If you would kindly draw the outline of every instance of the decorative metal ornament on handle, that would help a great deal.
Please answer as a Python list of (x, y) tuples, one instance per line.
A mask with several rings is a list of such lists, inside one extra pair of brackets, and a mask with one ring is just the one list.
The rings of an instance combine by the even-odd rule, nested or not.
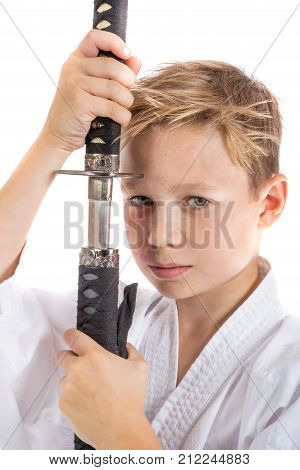
[[(121, 126), (109, 118), (97, 117), (92, 123), (90, 130), (86, 137), (85, 171), (59, 170), (58, 174), (89, 176), (88, 193), (89, 204), (88, 225), (88, 246), (81, 248), (79, 263), (79, 270), (77, 316), (77, 328), (92, 338), (99, 344), (109, 351), (126, 359), (128, 358), (126, 346), (128, 332), (131, 325), (136, 301), (137, 283), (125, 286), (123, 299), (118, 308), (119, 274), (119, 249), (110, 247), (110, 213), (114, 178), (142, 178), (144, 174), (119, 173), (120, 151), (120, 138)], [(93, 28), (107, 31), (117, 34), (125, 41), (127, 20), (128, 0), (110, 0), (106, 2), (98, 0), (94, 0), (94, 9)], [(75, 433), (74, 440), (75, 450), (87, 450), (94, 448), (84, 442)], [(100, 51), (98, 56), (108, 56), (124, 62), (110, 52)]]

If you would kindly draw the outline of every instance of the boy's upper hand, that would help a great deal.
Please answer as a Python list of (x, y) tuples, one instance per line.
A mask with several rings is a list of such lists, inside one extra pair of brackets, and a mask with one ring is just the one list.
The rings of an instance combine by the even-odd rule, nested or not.
[[(141, 62), (137, 57), (128, 55), (123, 50), (126, 45), (120, 37), (112, 33), (93, 29), (86, 36), (64, 64), (62, 68), (57, 91), (47, 117), (45, 125), (42, 131), (43, 137), (47, 139), (58, 148), (69, 153), (85, 145), (85, 138), (91, 126), (91, 122), (98, 116), (109, 117), (121, 125), (127, 125), (132, 117), (129, 109), (133, 103), (133, 96), (130, 90), (141, 67)], [(127, 61), (123, 64), (112, 58), (98, 57), (99, 49), (103, 51), (111, 51), (118, 57)]]

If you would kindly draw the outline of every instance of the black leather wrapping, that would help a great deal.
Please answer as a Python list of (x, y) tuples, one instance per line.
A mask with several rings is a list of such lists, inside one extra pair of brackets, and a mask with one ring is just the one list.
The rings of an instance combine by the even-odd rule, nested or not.
[[(118, 354), (117, 335), (118, 311), (118, 294), (119, 272), (119, 268), (97, 267), (92, 267), (79, 265), (79, 271), (78, 294), (77, 319), (77, 328), (85, 333), (110, 352)], [(93, 276), (94, 280), (88, 280), (83, 277), (89, 274)], [(90, 309), (95, 309), (95, 313), (85, 313)], [(92, 292), (93, 298), (87, 298), (89, 291)]]
[[(116, 123), (112, 120), (108, 118), (97, 117), (93, 122), (93, 124), (89, 132), (86, 137), (86, 154), (93, 154), (98, 153), (107, 155), (112, 154), (119, 155), (120, 151), (120, 140), (119, 138), (121, 130), (120, 124)], [(94, 0), (94, 13), (93, 28), (96, 29), (99, 23), (104, 20), (108, 21), (112, 25), (103, 29), (103, 31), (108, 31), (118, 35), (126, 42), (126, 28), (127, 22), (128, 0), (109, 0), (106, 2), (98, 0)], [(112, 8), (102, 13), (97, 12), (99, 6), (104, 3), (108, 3)], [(114, 58), (121, 62), (124, 61), (110, 52), (103, 51), (99, 51), (99, 55), (103, 55)], [(107, 143), (104, 144), (91, 142), (95, 137), (99, 137)], [(104, 127), (96, 127), (100, 124), (104, 124)]]
[[(118, 268), (92, 267), (79, 265), (79, 272), (78, 296), (77, 315), (77, 329), (84, 332), (107, 350), (127, 360), (128, 355), (126, 345), (128, 332), (130, 328), (135, 308), (138, 283), (133, 283), (124, 287), (123, 299), (118, 308), (118, 296), (119, 274)], [(74, 437), (75, 450), (94, 449), (79, 438), (76, 434)], [(87, 290), (92, 291), (96, 294), (90, 298), (86, 298)], [(86, 313), (85, 309), (95, 309), (95, 313)], [(93, 280), (88, 280), (84, 277), (93, 277)]]

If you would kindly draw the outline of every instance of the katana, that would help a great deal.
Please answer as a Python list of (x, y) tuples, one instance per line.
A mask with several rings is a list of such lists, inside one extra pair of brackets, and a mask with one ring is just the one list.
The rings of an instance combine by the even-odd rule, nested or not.
[[(73, 175), (83, 175), (89, 177), (88, 184), (88, 197), (89, 201), (88, 218), (88, 246), (82, 247), (79, 256), (78, 300), (77, 305), (77, 328), (85, 333), (110, 352), (127, 359), (128, 355), (126, 347), (127, 337), (131, 325), (136, 302), (137, 283), (133, 283), (125, 287), (122, 301), (118, 308), (119, 274), (119, 252), (117, 248), (110, 247), (110, 222), (113, 185), (114, 178), (142, 178), (144, 174), (124, 173), (119, 173), (120, 153), (120, 138), (121, 126), (109, 118), (98, 117), (91, 122), (91, 127), (86, 137), (86, 144), (85, 167), (84, 171), (76, 170), (59, 170), (58, 174)], [(94, 0), (93, 28), (114, 33), (126, 40), (128, 0), (111, 0), (107, 2), (99, 0)], [(94, 449), (90, 445), (84, 442), (75, 434), (74, 443), (76, 450)], [(108, 56), (123, 62), (111, 52), (99, 51), (98, 56)]]

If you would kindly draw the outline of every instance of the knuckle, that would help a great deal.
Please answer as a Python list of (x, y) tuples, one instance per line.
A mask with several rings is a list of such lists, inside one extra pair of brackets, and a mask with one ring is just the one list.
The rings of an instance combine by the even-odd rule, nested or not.
[(124, 66), (126, 67), (122, 69), (122, 78), (125, 85), (129, 88), (131, 88), (135, 82), (135, 75), (133, 71), (127, 66)]
[(120, 82), (128, 88), (132, 87), (136, 80), (136, 76), (134, 72), (126, 65), (120, 62), (116, 59), (111, 57), (101, 57), (102, 67), (105, 68), (107, 73), (110, 78), (116, 80)]
[(112, 81), (109, 81), (111, 89), (111, 93), (114, 99), (120, 103), (127, 107), (130, 107), (133, 103), (133, 95), (121, 85), (117, 82), (110, 80)]
[(134, 84), (136, 80), (137, 76), (134, 72), (135, 71), (131, 70), (128, 66), (126, 66), (128, 70), (129, 80), (129, 87), (131, 88)]
[(129, 90), (128, 98), (129, 104), (130, 102), (129, 107), (131, 107), (133, 105), (134, 101), (134, 96)]
[(102, 76), (109, 78), (113, 78), (115, 74), (114, 72), (115, 68), (115, 66), (112, 59), (108, 57), (102, 56), (100, 58), (99, 56), (100, 67), (102, 72)]
[(107, 116), (114, 121), (120, 124), (121, 125), (126, 125), (130, 122), (131, 118), (131, 114), (128, 110), (117, 103), (113, 101), (108, 101), (107, 108)]
[(109, 92), (113, 99), (120, 99), (122, 96), (122, 92), (121, 88), (119, 84), (113, 80), (109, 80), (108, 82)]
[(125, 126), (128, 125), (132, 117), (132, 113), (129, 111), (127, 109), (125, 115), (124, 113), (124, 118), (122, 123), (121, 124)]
[(123, 42), (119, 36), (114, 33), (111, 33), (111, 46), (114, 48), (119, 48), (122, 42)]
[(103, 358), (101, 354), (96, 350), (91, 350), (89, 354), (89, 356), (90, 360), (96, 363), (101, 363), (103, 362)]
[(95, 35), (97, 31), (94, 29), (90, 29), (92, 30), (89, 30), (86, 36), (87, 39), (93, 40), (95, 39)]
[(103, 66), (107, 68), (109, 72), (115, 70), (117, 63), (116, 65), (117, 60), (111, 57), (109, 57), (102, 55), (104, 56), (100, 56), (100, 58), (99, 58), (103, 65)]
[(112, 101), (110, 104), (108, 112), (109, 112), (109, 116), (112, 120), (117, 121), (119, 116), (119, 105), (116, 103)]

